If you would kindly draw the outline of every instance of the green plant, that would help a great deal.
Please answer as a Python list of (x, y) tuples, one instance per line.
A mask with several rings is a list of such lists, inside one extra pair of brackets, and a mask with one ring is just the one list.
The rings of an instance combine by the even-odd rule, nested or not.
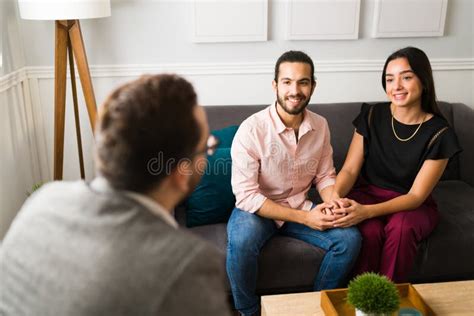
[(27, 192), (27, 196), (30, 196), (32, 194), (41, 187), (43, 183), (39, 182), (41, 183), (37, 183), (32, 186), (31, 192)]
[(356, 308), (365, 313), (377, 313), (381, 314), (386, 313), (394, 313), (399, 307), (400, 303), (400, 299), (398, 291), (394, 283), (390, 281), (387, 277), (374, 273), (369, 272), (360, 275), (350, 282), (348, 288), (348, 294), (347, 298), (348, 302)]

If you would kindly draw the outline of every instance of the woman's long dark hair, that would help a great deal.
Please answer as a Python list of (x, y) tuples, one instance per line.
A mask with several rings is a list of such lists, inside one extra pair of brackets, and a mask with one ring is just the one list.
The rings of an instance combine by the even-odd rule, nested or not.
[(386, 92), (386, 69), (390, 61), (400, 58), (406, 58), (411, 68), (422, 84), (421, 107), (424, 112), (435, 114), (442, 116), (437, 104), (432, 69), (427, 55), (421, 50), (415, 47), (406, 47), (391, 54), (387, 59), (384, 66), (382, 76), (382, 86)]

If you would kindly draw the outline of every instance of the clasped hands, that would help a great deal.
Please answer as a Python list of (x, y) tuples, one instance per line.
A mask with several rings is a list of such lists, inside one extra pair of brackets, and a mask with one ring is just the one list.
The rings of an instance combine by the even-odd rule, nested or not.
[(365, 206), (360, 204), (353, 200), (345, 198), (336, 198), (331, 201), (319, 204), (308, 213), (308, 217), (307, 226), (321, 231), (332, 228), (342, 228), (354, 226), (368, 217)]

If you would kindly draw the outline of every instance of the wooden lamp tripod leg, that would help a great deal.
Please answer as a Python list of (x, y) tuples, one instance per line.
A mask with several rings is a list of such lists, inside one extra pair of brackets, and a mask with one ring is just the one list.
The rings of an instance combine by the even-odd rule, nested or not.
[(74, 98), (74, 110), (76, 126), (76, 132), (81, 173), (81, 178), (84, 178), (84, 172), (81, 135), (79, 123), (79, 113), (78, 108), (74, 69), (74, 64), (72, 56), (74, 54), (77, 67), (80, 78), (92, 130), (94, 133), (95, 122), (97, 114), (97, 110), (94, 92), (80, 27), (79, 20), (69, 20), (65, 21), (56, 21), (56, 26), (55, 35), (56, 39), (55, 50), (55, 101), (54, 154), (54, 180), (61, 180), (63, 173), (64, 141), (65, 112), (66, 79), (67, 57), (67, 53), (69, 49), (69, 56), (71, 73), (73, 100)]
[(54, 102), (55, 106), (54, 111), (54, 174), (53, 176), (54, 180), (62, 180), (63, 166), (64, 140), (65, 114), (66, 77), (67, 59), (67, 54), (68, 32), (67, 28), (62, 21), (56, 21), (55, 34), (55, 86), (54, 90), (55, 92)]
[(76, 132), (77, 143), (80, 169), (81, 179), (85, 179), (84, 164), (83, 159), (82, 142), (81, 133), (78, 104), (77, 95), (76, 82), (75, 78), (74, 63), (73, 55), (70, 38), (68, 40), (68, 54), (70, 74), (71, 82), (71, 86), (73, 101)]
[(86, 54), (79, 22), (79, 20), (74, 20), (69, 22), (71, 26), (69, 30), (69, 34), (71, 41), (71, 43), (74, 54), (77, 67), (87, 108), (90, 122), (93, 133), (94, 133), (95, 121), (96, 121), (97, 111), (96, 101), (93, 88)]

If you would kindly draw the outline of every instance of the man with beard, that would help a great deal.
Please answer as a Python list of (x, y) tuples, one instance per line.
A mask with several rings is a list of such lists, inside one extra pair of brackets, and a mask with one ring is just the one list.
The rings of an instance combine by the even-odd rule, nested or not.
[(296, 238), (325, 250), (325, 255), (314, 283), (314, 290), (335, 288), (341, 285), (356, 259), (360, 246), (360, 236), (356, 228), (333, 228), (333, 223), (339, 217), (332, 213), (330, 204), (324, 203), (316, 206), (306, 198), (310, 187), (314, 184), (324, 202), (329, 202), (335, 181), (335, 171), (333, 164), (328, 125), (324, 118), (306, 109), (316, 85), (314, 77), (314, 66), (310, 57), (303, 52), (290, 51), (283, 54), (276, 63), (273, 85), (277, 99), (275, 103), (245, 120), (239, 128), (234, 138), (231, 151), (233, 167), (232, 172), (232, 186), (236, 199), (236, 206), (227, 224), (228, 240), (226, 266), (236, 309), (243, 315), (251, 315), (257, 313), (259, 308), (259, 300), (256, 294), (257, 264), (259, 253), (264, 244), (276, 233)]
[(102, 105), (96, 130), (96, 142), (95, 157), (97, 176), (92, 182), (56, 182), (45, 185), (26, 202), (6, 236), (0, 251), (2, 294), (0, 302), (0, 314), (7, 315), (230, 315), (225, 285), (224, 257), (207, 243), (180, 229), (172, 215), (173, 208), (193, 189), (203, 172), (198, 168), (206, 165), (206, 154), (212, 155), (217, 143), (209, 134), (205, 112), (197, 103), (195, 91), (189, 82), (175, 75), (155, 75), (142, 77), (115, 90)]

